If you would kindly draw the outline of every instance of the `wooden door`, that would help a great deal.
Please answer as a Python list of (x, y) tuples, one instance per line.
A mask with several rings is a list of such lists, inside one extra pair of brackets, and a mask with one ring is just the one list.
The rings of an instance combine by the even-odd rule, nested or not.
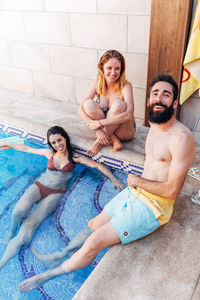
[[(147, 100), (148, 88), (154, 77), (159, 73), (167, 73), (173, 76), (173, 77), (180, 87), (181, 78), (182, 72), (182, 65), (184, 57), (191, 15), (193, 0), (152, 0), (151, 9), (150, 36), (149, 49), (148, 64), (147, 85), (147, 89), (146, 98)], [(145, 125), (149, 126), (148, 125), (146, 110), (145, 111)]]

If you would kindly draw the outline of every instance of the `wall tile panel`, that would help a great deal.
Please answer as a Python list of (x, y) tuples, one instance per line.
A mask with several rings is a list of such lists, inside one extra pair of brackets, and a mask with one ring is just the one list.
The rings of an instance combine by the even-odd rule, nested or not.
[(70, 76), (74, 77), (90, 79), (96, 78), (97, 70), (97, 54), (95, 50), (77, 48), (73, 47), (52, 47), (54, 46), (50, 47), (50, 53), (52, 64), (52, 69), (54, 73), (56, 73)]
[(103, 15), (93, 14), (92, 15), (86, 14), (73, 14), (70, 18), (71, 22), (72, 38), (72, 46), (78, 46), (90, 48), (105, 49), (117, 49), (122, 51), (126, 51), (126, 39), (127, 35), (126, 33), (127, 21), (126, 16), (107, 15)]
[(120, 14), (126, 14), (131, 15), (129, 14), (136, 15), (149, 15), (150, 13), (151, 5), (151, 1), (149, 0), (125, 0), (127, 1), (121, 0), (97, 0), (97, 6), (98, 10), (97, 11), (101, 13), (110, 13), (115, 14), (113, 13)]
[(25, 29), (28, 41), (31, 41), (51, 44), (70, 45), (71, 41), (70, 33), (70, 29), (69, 16), (64, 14), (48, 13), (24, 13)]
[(48, 11), (70, 12), (81, 13), (92, 13), (96, 12), (96, 1), (92, 0), (58, 0), (44, 0), (45, 2), (45, 6)]
[(48, 46), (43, 44), (41, 45), (31, 43), (17, 42), (9, 42), (9, 51), (11, 59), (11, 62), (13, 66), (25, 68), (33, 70), (46, 71), (50, 71), (50, 64), (48, 52)]
[(17, 69), (18, 68), (0, 66), (0, 79), (1, 77), (0, 83), (0, 87), (4, 88), (18, 91), (28, 93), (33, 93), (33, 85), (31, 72), (27, 70)]
[(141, 54), (148, 54), (149, 40), (150, 20), (149, 16), (129, 16), (128, 19), (128, 52), (140, 53)]
[(18, 12), (2, 12), (1, 10), (0, 15), (0, 39), (13, 40), (25, 40), (25, 33), (24, 28), (23, 17), (22, 13)]
[(22, 11), (25, 10), (30, 11), (35, 10), (39, 11), (44, 10), (44, 7), (43, 0), (1, 0), (2, 6), (3, 9), (8, 10), (18, 10)]
[(33, 77), (35, 86), (36, 94), (44, 97), (56, 99), (75, 103), (75, 102), (74, 82), (73, 78), (63, 76), (49, 73), (35, 72), (33, 72)]

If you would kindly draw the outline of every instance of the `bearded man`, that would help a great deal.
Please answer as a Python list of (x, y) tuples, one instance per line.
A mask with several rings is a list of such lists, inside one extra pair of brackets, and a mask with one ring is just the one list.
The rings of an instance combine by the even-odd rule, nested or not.
[[(87, 227), (80, 232), (69, 244), (63, 251), (47, 255), (42, 255), (35, 253), (38, 258), (43, 261), (46, 265), (54, 268), (44, 273), (36, 275), (27, 279), (19, 285), (20, 292), (27, 292), (43, 284), (51, 278), (61, 274), (70, 272), (88, 266), (95, 258), (99, 251), (105, 248), (119, 243), (126, 244), (143, 237), (151, 233), (169, 221), (173, 211), (173, 205), (180, 192), (188, 170), (192, 162), (194, 154), (194, 141), (193, 136), (189, 129), (177, 120), (174, 114), (178, 104), (178, 86), (170, 75), (160, 74), (153, 81), (150, 87), (148, 102), (148, 113), (150, 125), (150, 129), (146, 141), (144, 170), (141, 177), (133, 174), (128, 175), (128, 187), (121, 192), (108, 203), (100, 214), (89, 222)], [(64, 257), (68, 255), (70, 251), (78, 247), (82, 247), (60, 265), (56, 267)]]

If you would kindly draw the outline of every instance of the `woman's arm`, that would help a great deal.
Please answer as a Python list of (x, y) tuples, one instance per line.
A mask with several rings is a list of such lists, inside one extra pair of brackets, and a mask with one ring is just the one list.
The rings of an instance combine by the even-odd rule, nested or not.
[(127, 106), (125, 111), (109, 118), (101, 119), (99, 123), (99, 120), (96, 121), (94, 120), (89, 121), (89, 125), (88, 123), (89, 128), (94, 130), (101, 127), (101, 126), (114, 125), (121, 124), (123, 119), (123, 123), (130, 120), (133, 120), (134, 116), (134, 100), (133, 95), (132, 86), (130, 82), (127, 82), (124, 87), (122, 91), (122, 94), (124, 98), (124, 102), (125, 102)]
[(119, 191), (123, 189), (124, 189), (124, 185), (118, 180), (106, 166), (100, 163), (98, 163), (95, 161), (84, 156), (79, 156), (78, 158), (74, 158), (74, 160), (76, 163), (80, 163), (88, 166), (92, 168), (96, 168), (100, 171), (105, 175), (110, 178), (112, 182), (114, 187), (117, 187)]
[(96, 93), (96, 84), (97, 84), (96, 80), (94, 81), (93, 81), (88, 90), (83, 100), (80, 105), (79, 110), (79, 114), (83, 120), (84, 120), (87, 125), (88, 123), (88, 122), (92, 120), (86, 113), (84, 110), (84, 104), (87, 100), (92, 99), (95, 97)]
[(47, 156), (45, 157), (50, 158), (53, 153), (53, 151), (49, 149), (39, 149), (35, 148), (19, 143), (13, 143), (1, 140), (0, 143), (0, 148), (6, 146), (7, 146), (14, 149), (18, 151), (21, 151), (35, 154), (40, 155)]
[(88, 126), (88, 124), (92, 121), (93, 121), (86, 113), (83, 106), (84, 106), (85, 101), (89, 100), (94, 98), (96, 94), (96, 88), (97, 82), (95, 79), (91, 85), (83, 100), (80, 105), (79, 110), (79, 114), (83, 120), (84, 120), (86, 124), (94, 133), (100, 144), (107, 145), (109, 144), (109, 141), (107, 136), (105, 132), (104, 133), (101, 129), (95, 128), (93, 129)]

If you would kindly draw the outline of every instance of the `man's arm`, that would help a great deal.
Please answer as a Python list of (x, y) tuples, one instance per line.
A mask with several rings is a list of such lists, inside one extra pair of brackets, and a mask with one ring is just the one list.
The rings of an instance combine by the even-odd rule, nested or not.
[(191, 164), (193, 159), (195, 146), (194, 145), (194, 139), (192, 134), (187, 134), (183, 131), (179, 136), (175, 136), (170, 143), (169, 148), (172, 158), (170, 166), (167, 180), (163, 182), (153, 181), (130, 174), (128, 177), (128, 185), (133, 187), (137, 186), (153, 194), (159, 195), (159, 196), (167, 198), (176, 199), (180, 192), (182, 187), (189, 168)]

